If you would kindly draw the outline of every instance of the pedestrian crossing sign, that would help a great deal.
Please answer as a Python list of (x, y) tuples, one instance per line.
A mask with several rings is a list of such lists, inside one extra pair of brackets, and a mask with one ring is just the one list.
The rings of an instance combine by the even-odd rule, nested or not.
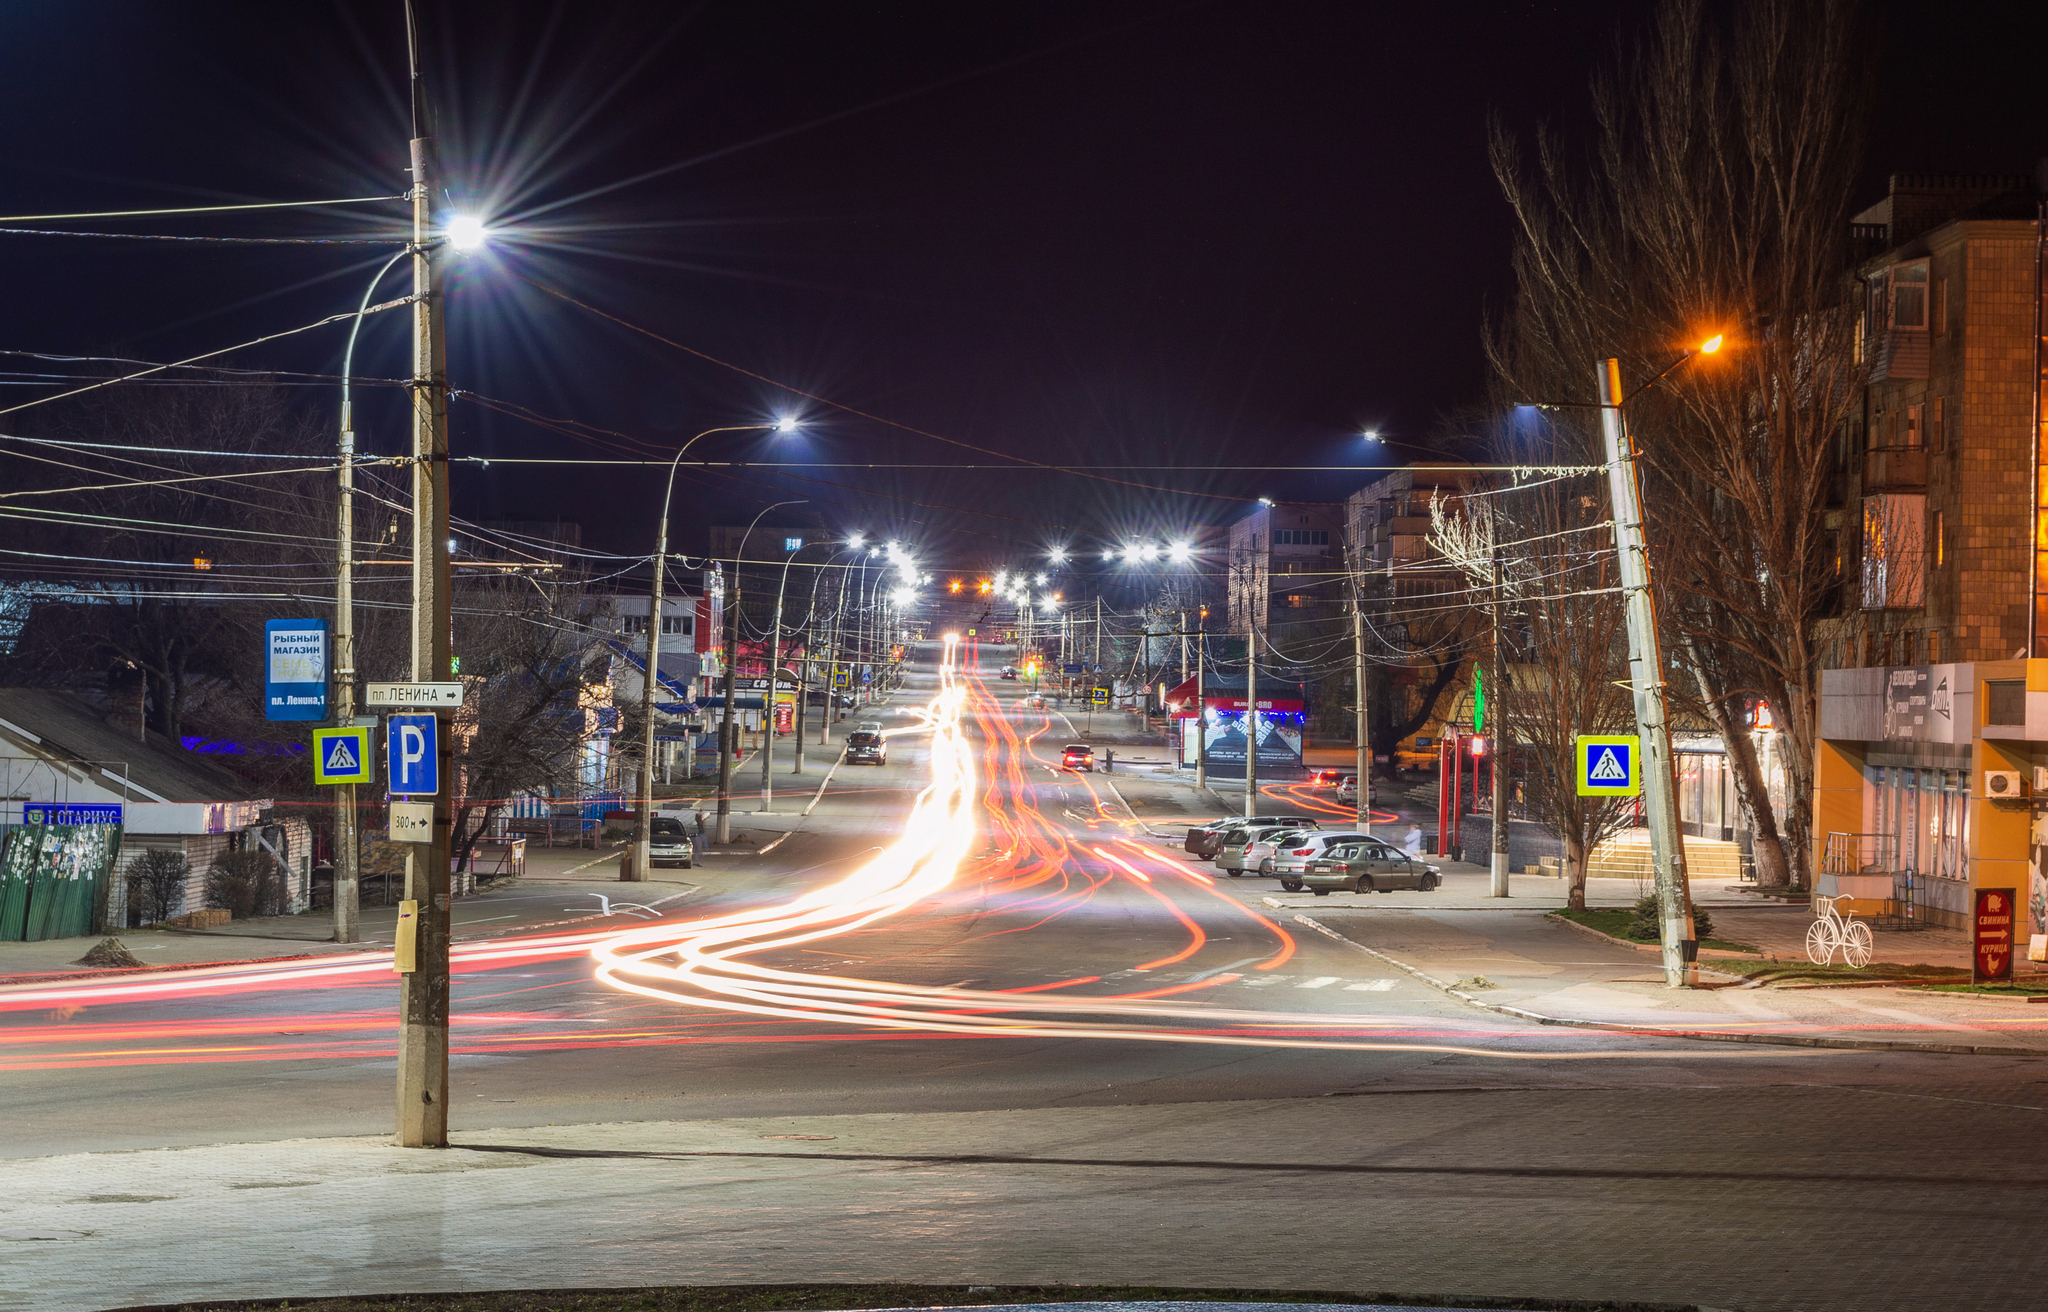
[(1634, 735), (1590, 735), (1576, 738), (1577, 794), (1583, 796), (1606, 796), (1637, 795), (1641, 790), (1639, 771), (1639, 738)]
[(339, 727), (314, 729), (312, 749), (315, 785), (363, 784), (372, 782), (368, 727)]

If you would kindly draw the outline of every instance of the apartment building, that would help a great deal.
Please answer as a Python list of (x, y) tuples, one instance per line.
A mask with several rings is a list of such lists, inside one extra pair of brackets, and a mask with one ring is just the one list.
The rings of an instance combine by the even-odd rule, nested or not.
[(1840, 531), (1845, 614), (1826, 627), (1836, 667), (1823, 672), (1815, 805), (1820, 890), (1855, 896), (1869, 910), (1891, 901), (1937, 923), (1965, 924), (1978, 892), (2010, 890), (2027, 905), (2035, 958), (2048, 957), (2048, 885), (2041, 868), (2048, 844), (2032, 800), (2013, 791), (2048, 794), (2048, 517), (2042, 458), (2042, 188), (2021, 175), (1896, 175), (1885, 199), (1855, 217), (1854, 235), (1865, 247), (1852, 287), (1866, 382), (1861, 424), (1846, 437)]

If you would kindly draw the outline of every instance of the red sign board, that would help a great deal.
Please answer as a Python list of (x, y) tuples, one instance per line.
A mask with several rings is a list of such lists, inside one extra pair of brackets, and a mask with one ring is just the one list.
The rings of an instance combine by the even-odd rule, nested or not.
[(793, 703), (778, 701), (774, 709), (774, 717), (775, 729), (777, 733), (788, 733), (793, 729), (794, 708)]
[(1976, 981), (2011, 979), (2013, 965), (2015, 889), (1976, 889), (1975, 898), (1973, 975)]

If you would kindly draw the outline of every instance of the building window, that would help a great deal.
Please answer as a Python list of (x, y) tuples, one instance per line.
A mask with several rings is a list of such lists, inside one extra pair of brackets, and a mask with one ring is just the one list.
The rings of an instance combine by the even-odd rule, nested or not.
[(1945, 513), (1937, 509), (1933, 517), (1932, 533), (1935, 564), (1937, 568), (1945, 567)]
[(1890, 327), (1894, 329), (1925, 330), (1928, 326), (1928, 261), (1922, 260), (1894, 266), (1891, 272), (1890, 311)]
[(1329, 546), (1329, 531), (1320, 529), (1275, 529), (1273, 536), (1274, 546), (1290, 545), (1303, 546)]
[(643, 616), (626, 615), (622, 617), (622, 631), (628, 635), (645, 634), (647, 627), (647, 618)]
[(1284, 603), (1288, 608), (1307, 608), (1313, 605), (1315, 600), (1310, 594), (1285, 594)]
[(1926, 442), (1929, 450), (1938, 453), (1945, 450), (1946, 429), (1945, 420), (1945, 397), (1935, 397), (1926, 402)]
[(1947, 279), (1932, 281), (1931, 312), (1931, 330), (1934, 335), (1945, 335), (1947, 331)]
[(1927, 659), (1929, 664), (1941, 664), (1941, 632), (1937, 630), (1930, 630), (1927, 635)]
[(1919, 449), (1922, 444), (1922, 406), (1916, 404), (1906, 406), (1903, 412), (1903, 421), (1904, 429), (1902, 445), (1910, 449)]
[(1891, 494), (1865, 497), (1863, 509), (1862, 608), (1867, 610), (1914, 609), (1924, 605), (1925, 573), (1926, 496), (1919, 494)]
[(693, 628), (693, 617), (685, 615), (665, 615), (662, 620), (662, 634), (670, 636), (687, 635), (691, 633)]
[(2023, 725), (2026, 720), (2026, 680), (1988, 680), (1986, 684), (1986, 699), (1985, 724), (2005, 726)]

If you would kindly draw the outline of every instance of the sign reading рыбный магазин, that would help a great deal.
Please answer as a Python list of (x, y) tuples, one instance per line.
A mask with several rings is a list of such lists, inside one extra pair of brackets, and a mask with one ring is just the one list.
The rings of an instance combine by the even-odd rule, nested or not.
[(326, 720), (328, 703), (327, 673), (328, 623), (323, 619), (268, 620), (265, 631), (266, 719), (273, 721)]

